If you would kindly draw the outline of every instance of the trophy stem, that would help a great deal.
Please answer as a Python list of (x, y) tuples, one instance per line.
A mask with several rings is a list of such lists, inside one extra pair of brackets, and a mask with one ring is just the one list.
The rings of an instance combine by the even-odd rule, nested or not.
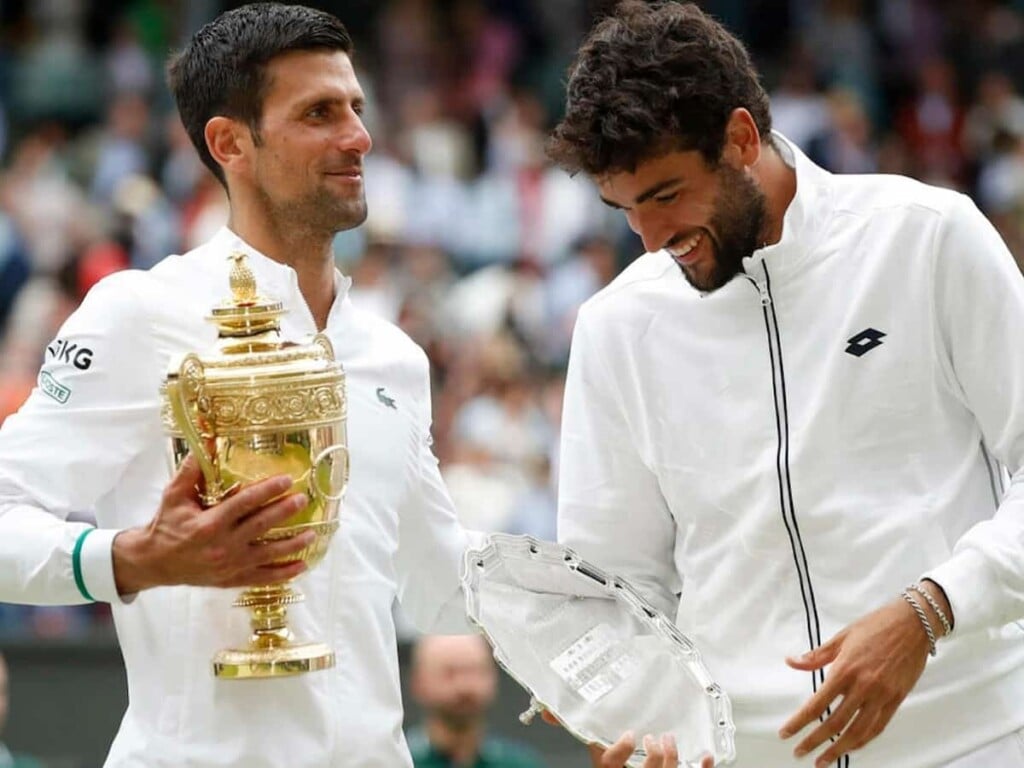
[(254, 648), (267, 649), (283, 647), (292, 643), (295, 638), (287, 625), (287, 604), (301, 602), (304, 596), (286, 584), (252, 587), (244, 591), (234, 603), (235, 607), (248, 607), (250, 611), (250, 623), (254, 633), (250, 637), (250, 646)]
[(234, 602), (233, 606), (249, 608), (252, 632), (248, 648), (222, 650), (214, 656), (214, 673), (216, 677), (240, 679), (288, 676), (331, 668), (334, 664), (334, 655), (328, 646), (320, 643), (295, 644), (293, 634), (287, 625), (287, 605), (303, 601), (303, 595), (286, 583), (247, 588)]

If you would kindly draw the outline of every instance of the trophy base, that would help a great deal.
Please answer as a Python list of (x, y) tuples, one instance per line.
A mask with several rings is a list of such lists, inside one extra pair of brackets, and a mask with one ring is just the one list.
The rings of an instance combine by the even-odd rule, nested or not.
[(218, 652), (213, 658), (213, 669), (215, 677), (226, 679), (260, 679), (293, 676), (309, 672), (324, 670), (334, 667), (335, 657), (333, 652), (327, 645), (320, 643), (309, 643), (262, 649), (228, 649)]

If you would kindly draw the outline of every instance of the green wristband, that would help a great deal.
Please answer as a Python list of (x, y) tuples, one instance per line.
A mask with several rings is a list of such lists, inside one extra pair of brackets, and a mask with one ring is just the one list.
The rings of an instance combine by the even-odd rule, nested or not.
[(83, 597), (90, 602), (96, 602), (86, 588), (82, 574), (81, 561), (81, 552), (85, 539), (96, 529), (91, 527), (85, 529), (77, 539), (73, 549), (72, 558), (73, 573), (76, 586)]

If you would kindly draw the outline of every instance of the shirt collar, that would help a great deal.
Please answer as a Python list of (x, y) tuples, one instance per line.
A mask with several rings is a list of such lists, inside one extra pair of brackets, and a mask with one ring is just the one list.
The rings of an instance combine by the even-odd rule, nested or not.
[[(280, 300), (286, 300), (298, 292), (298, 278), (294, 269), (265, 255), (252, 246), (225, 225), (218, 230), (207, 244), (215, 253), (224, 255), (224, 263), (220, 265), (225, 275), (229, 272), (230, 266), (226, 257), (230, 253), (241, 251), (249, 257), (249, 265), (255, 275), (259, 292), (268, 297)], [(346, 299), (353, 280), (349, 277), (344, 275), (335, 267), (334, 272), (335, 306), (340, 306)]]
[(774, 278), (799, 267), (812, 254), (823, 231), (828, 217), (832, 174), (813, 163), (796, 145), (774, 130), (772, 135), (782, 159), (796, 171), (796, 192), (784, 215), (781, 238), (778, 242), (758, 249), (743, 261), (745, 271), (752, 275), (761, 273), (760, 262), (765, 262), (771, 270)]

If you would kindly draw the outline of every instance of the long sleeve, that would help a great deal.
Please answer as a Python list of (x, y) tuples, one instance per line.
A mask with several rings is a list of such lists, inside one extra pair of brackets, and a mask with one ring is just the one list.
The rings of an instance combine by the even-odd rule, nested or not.
[(398, 596), (404, 610), (419, 630), (425, 632), (455, 634), (476, 632), (466, 620), (464, 594), (461, 588), (460, 577), (464, 553), (468, 546), (478, 544), (481, 536), (464, 529), (458, 520), (453, 503), (443, 482), (438, 463), (431, 446), (429, 381), (424, 358), (423, 363), (423, 385), (419, 402), (420, 439), (414, 449), (411, 490), (399, 513), (399, 540), (396, 560), (398, 579)]
[(35, 604), (74, 604), (91, 600), (118, 601), (110, 550), (117, 530), (94, 530), (91, 526), (66, 520), (70, 513), (88, 511), (115, 486), (150, 430), (158, 392), (145, 321), (136, 308), (135, 275), (125, 274), (106, 279), (94, 289), (49, 345), (36, 388), (18, 413), (8, 418), (0, 431), (0, 601)]
[(612, 372), (603, 360), (595, 338), (602, 337), (591, 308), (585, 305), (578, 317), (572, 343), (565, 391), (560, 450), (558, 541), (576, 550), (580, 555), (608, 572), (624, 577), (671, 617), (677, 608), (680, 580), (673, 559), (677, 527), (658, 485), (658, 479), (642, 459)]
[(939, 355), (949, 386), (976, 418), (986, 446), (1012, 472), (1012, 483), (993, 517), (971, 527), (956, 543), (951, 559), (925, 574), (943, 587), (951, 603), (957, 633), (995, 627), (1024, 617), (1024, 342), (1024, 280), (1001, 238), (968, 198), (960, 198), (937, 237), (934, 283)]

